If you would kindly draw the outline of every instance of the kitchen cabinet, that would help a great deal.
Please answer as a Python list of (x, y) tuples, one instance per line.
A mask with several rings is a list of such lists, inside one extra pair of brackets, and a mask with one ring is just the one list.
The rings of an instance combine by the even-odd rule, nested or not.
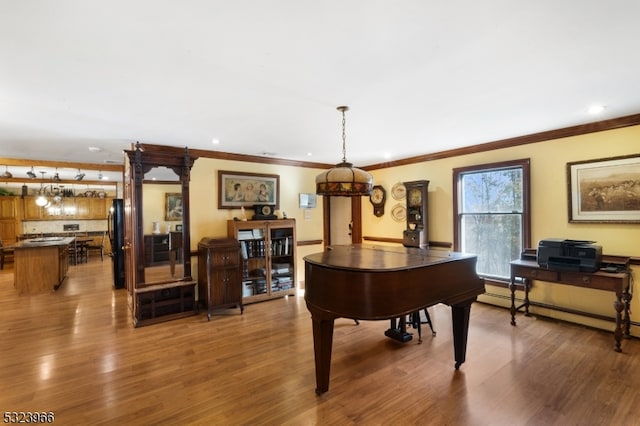
[(89, 198), (77, 197), (74, 199), (75, 203), (75, 219), (107, 219), (109, 206), (111, 205), (111, 199), (103, 198)]
[(19, 227), (17, 203), (16, 202), (17, 198), (12, 196), (0, 196), (0, 240), (6, 245), (10, 244), (16, 241), (16, 235), (17, 237)]
[(15, 219), (17, 215), (16, 206), (16, 198), (12, 196), (0, 196), (0, 220)]
[(26, 196), (22, 198), (23, 206), (23, 220), (42, 220), (44, 217), (44, 211), (43, 207), (37, 205), (35, 201), (37, 197), (33, 196)]
[(199, 305), (207, 309), (208, 318), (210, 321), (213, 309), (231, 308), (238, 307), (243, 313), (241, 247), (239, 242), (232, 238), (203, 238), (198, 245), (198, 283)]
[(243, 304), (252, 303), (295, 294), (295, 259), (296, 237), (295, 219), (284, 219), (280, 220), (228, 221), (228, 236), (237, 239), (241, 244), (243, 295)]
[(108, 217), (108, 211), (112, 201), (111, 198), (68, 197), (63, 198), (61, 203), (57, 204), (53, 204), (48, 207), (40, 207), (35, 202), (37, 197), (33, 196), (25, 196), (24, 198), (12, 197), (22, 202), (22, 220), (72, 220), (76, 219), (101, 220), (106, 220)]

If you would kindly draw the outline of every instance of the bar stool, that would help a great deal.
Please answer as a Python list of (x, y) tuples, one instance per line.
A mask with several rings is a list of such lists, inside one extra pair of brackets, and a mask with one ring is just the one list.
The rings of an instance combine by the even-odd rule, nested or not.
[(76, 235), (73, 242), (69, 247), (69, 254), (73, 264), (76, 265), (85, 262), (87, 259), (86, 242), (80, 241), (77, 238), (83, 235)]
[(4, 267), (5, 261), (6, 256), (7, 258), (11, 258), (11, 260), (13, 260), (14, 250), (13, 248), (8, 248), (4, 247), (4, 246), (1, 239), (0, 240), (0, 270), (5, 268)]

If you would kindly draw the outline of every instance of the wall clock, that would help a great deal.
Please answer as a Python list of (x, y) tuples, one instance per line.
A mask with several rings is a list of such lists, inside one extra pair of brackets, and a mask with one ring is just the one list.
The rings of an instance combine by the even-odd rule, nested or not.
[(370, 197), (370, 201), (373, 206), (373, 212), (376, 217), (380, 217), (384, 215), (384, 207), (386, 200), (386, 192), (384, 188), (380, 185), (375, 185), (372, 190)]

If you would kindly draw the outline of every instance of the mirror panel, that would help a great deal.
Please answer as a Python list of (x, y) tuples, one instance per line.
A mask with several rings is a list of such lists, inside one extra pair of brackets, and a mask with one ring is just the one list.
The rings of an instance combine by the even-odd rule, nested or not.
[[(182, 203), (181, 184), (173, 171), (164, 167), (156, 167), (147, 172), (143, 181), (142, 208), (142, 224), (144, 236), (145, 266), (145, 283), (164, 282), (184, 276), (183, 263), (184, 259), (182, 247)], [(169, 178), (172, 173), (174, 183)], [(146, 179), (149, 175), (153, 179)]]

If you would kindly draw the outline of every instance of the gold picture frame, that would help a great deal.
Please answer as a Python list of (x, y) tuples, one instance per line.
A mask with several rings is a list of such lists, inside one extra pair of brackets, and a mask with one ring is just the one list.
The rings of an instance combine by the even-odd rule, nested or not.
[(165, 193), (165, 221), (182, 221), (182, 213), (183, 209), (182, 200), (182, 193)]
[(568, 205), (568, 215), (570, 223), (640, 223), (640, 154), (631, 155), (567, 163)]
[(274, 209), (278, 209), (279, 203), (279, 175), (226, 171), (218, 171), (218, 209), (238, 209), (241, 207), (247, 207), (252, 208), (257, 204), (263, 205), (265, 204), (274, 206)]

